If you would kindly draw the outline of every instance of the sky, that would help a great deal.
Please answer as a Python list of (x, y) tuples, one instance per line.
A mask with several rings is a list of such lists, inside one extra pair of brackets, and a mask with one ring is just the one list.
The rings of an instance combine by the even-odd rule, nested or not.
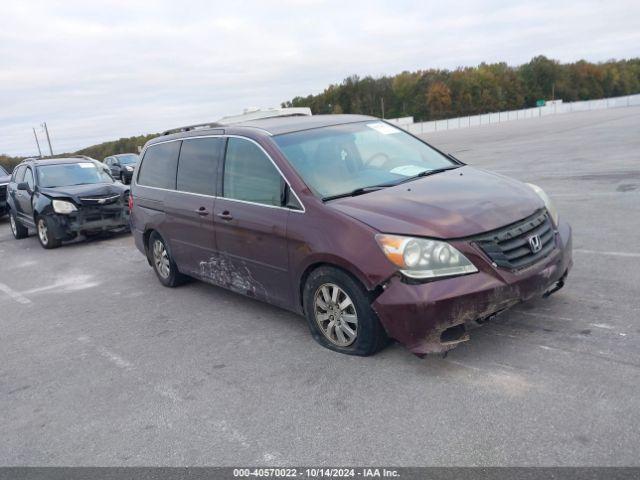
[(523, 64), (539, 53), (564, 62), (580, 60), (599, 61), (640, 56), (640, 4), (639, 0), (471, 1), (319, 1), (313, 0), (225, 1), (120, 1), (57, 1), (3, 0), (0, 4), (0, 153), (24, 156), (38, 154), (31, 127), (35, 127), (44, 150), (46, 142), (40, 123), (47, 121), (54, 153), (68, 152), (108, 140), (156, 132), (183, 125), (213, 121), (225, 115), (241, 113), (244, 108), (277, 106), (294, 97), (317, 93), (353, 74), (380, 76), (408, 70), (473, 66), (483, 62), (504, 61), (511, 65)]

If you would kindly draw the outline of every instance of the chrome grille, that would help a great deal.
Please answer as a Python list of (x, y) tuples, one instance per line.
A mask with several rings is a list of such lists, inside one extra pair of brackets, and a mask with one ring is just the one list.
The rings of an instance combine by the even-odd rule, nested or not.
[(120, 195), (109, 195), (107, 196), (85, 197), (81, 197), (80, 199), (83, 205), (107, 205), (115, 203), (120, 199)]
[(525, 268), (541, 260), (550, 254), (555, 246), (555, 236), (553, 226), (547, 211), (543, 210), (523, 220), (472, 239), (490, 258), (497, 266), (515, 270)]

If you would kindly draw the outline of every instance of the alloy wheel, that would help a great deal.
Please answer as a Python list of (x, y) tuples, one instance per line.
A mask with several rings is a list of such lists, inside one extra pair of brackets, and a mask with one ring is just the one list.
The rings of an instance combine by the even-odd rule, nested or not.
[(37, 227), (38, 231), (38, 234), (41, 242), (45, 245), (48, 243), (48, 230), (45, 222), (44, 219), (40, 219), (39, 218)]
[(320, 286), (315, 293), (314, 302), (314, 311), (316, 322), (327, 339), (337, 346), (344, 347), (351, 345), (357, 339), (358, 318), (354, 303), (346, 292), (336, 284), (331, 283), (327, 283)]
[(16, 222), (14, 217), (11, 213), (10, 218), (10, 227), (13, 234), (16, 238), (18, 236)]
[(159, 240), (155, 240), (153, 246), (153, 252), (154, 264), (158, 273), (162, 278), (167, 279), (170, 274), (170, 263), (168, 253), (163, 242)]

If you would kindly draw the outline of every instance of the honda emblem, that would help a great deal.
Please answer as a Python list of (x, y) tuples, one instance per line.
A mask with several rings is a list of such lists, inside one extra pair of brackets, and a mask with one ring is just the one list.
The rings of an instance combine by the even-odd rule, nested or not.
[(540, 251), (542, 248), (542, 243), (539, 235), (533, 235), (528, 238), (528, 242), (532, 253), (536, 253)]

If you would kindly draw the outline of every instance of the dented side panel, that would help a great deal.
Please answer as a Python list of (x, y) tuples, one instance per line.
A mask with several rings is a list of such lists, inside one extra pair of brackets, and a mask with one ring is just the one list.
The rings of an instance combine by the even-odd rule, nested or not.
[(217, 197), (214, 210), (217, 258), (211, 259), (200, 259), (210, 264), (206, 267), (219, 265), (229, 276), (224, 281), (235, 288), (242, 283), (247, 287), (243, 293), (289, 309), (292, 304), (292, 287), (289, 275), (289, 265), (287, 245), (287, 223), (291, 215), (295, 213), (283, 208), (274, 208)]

